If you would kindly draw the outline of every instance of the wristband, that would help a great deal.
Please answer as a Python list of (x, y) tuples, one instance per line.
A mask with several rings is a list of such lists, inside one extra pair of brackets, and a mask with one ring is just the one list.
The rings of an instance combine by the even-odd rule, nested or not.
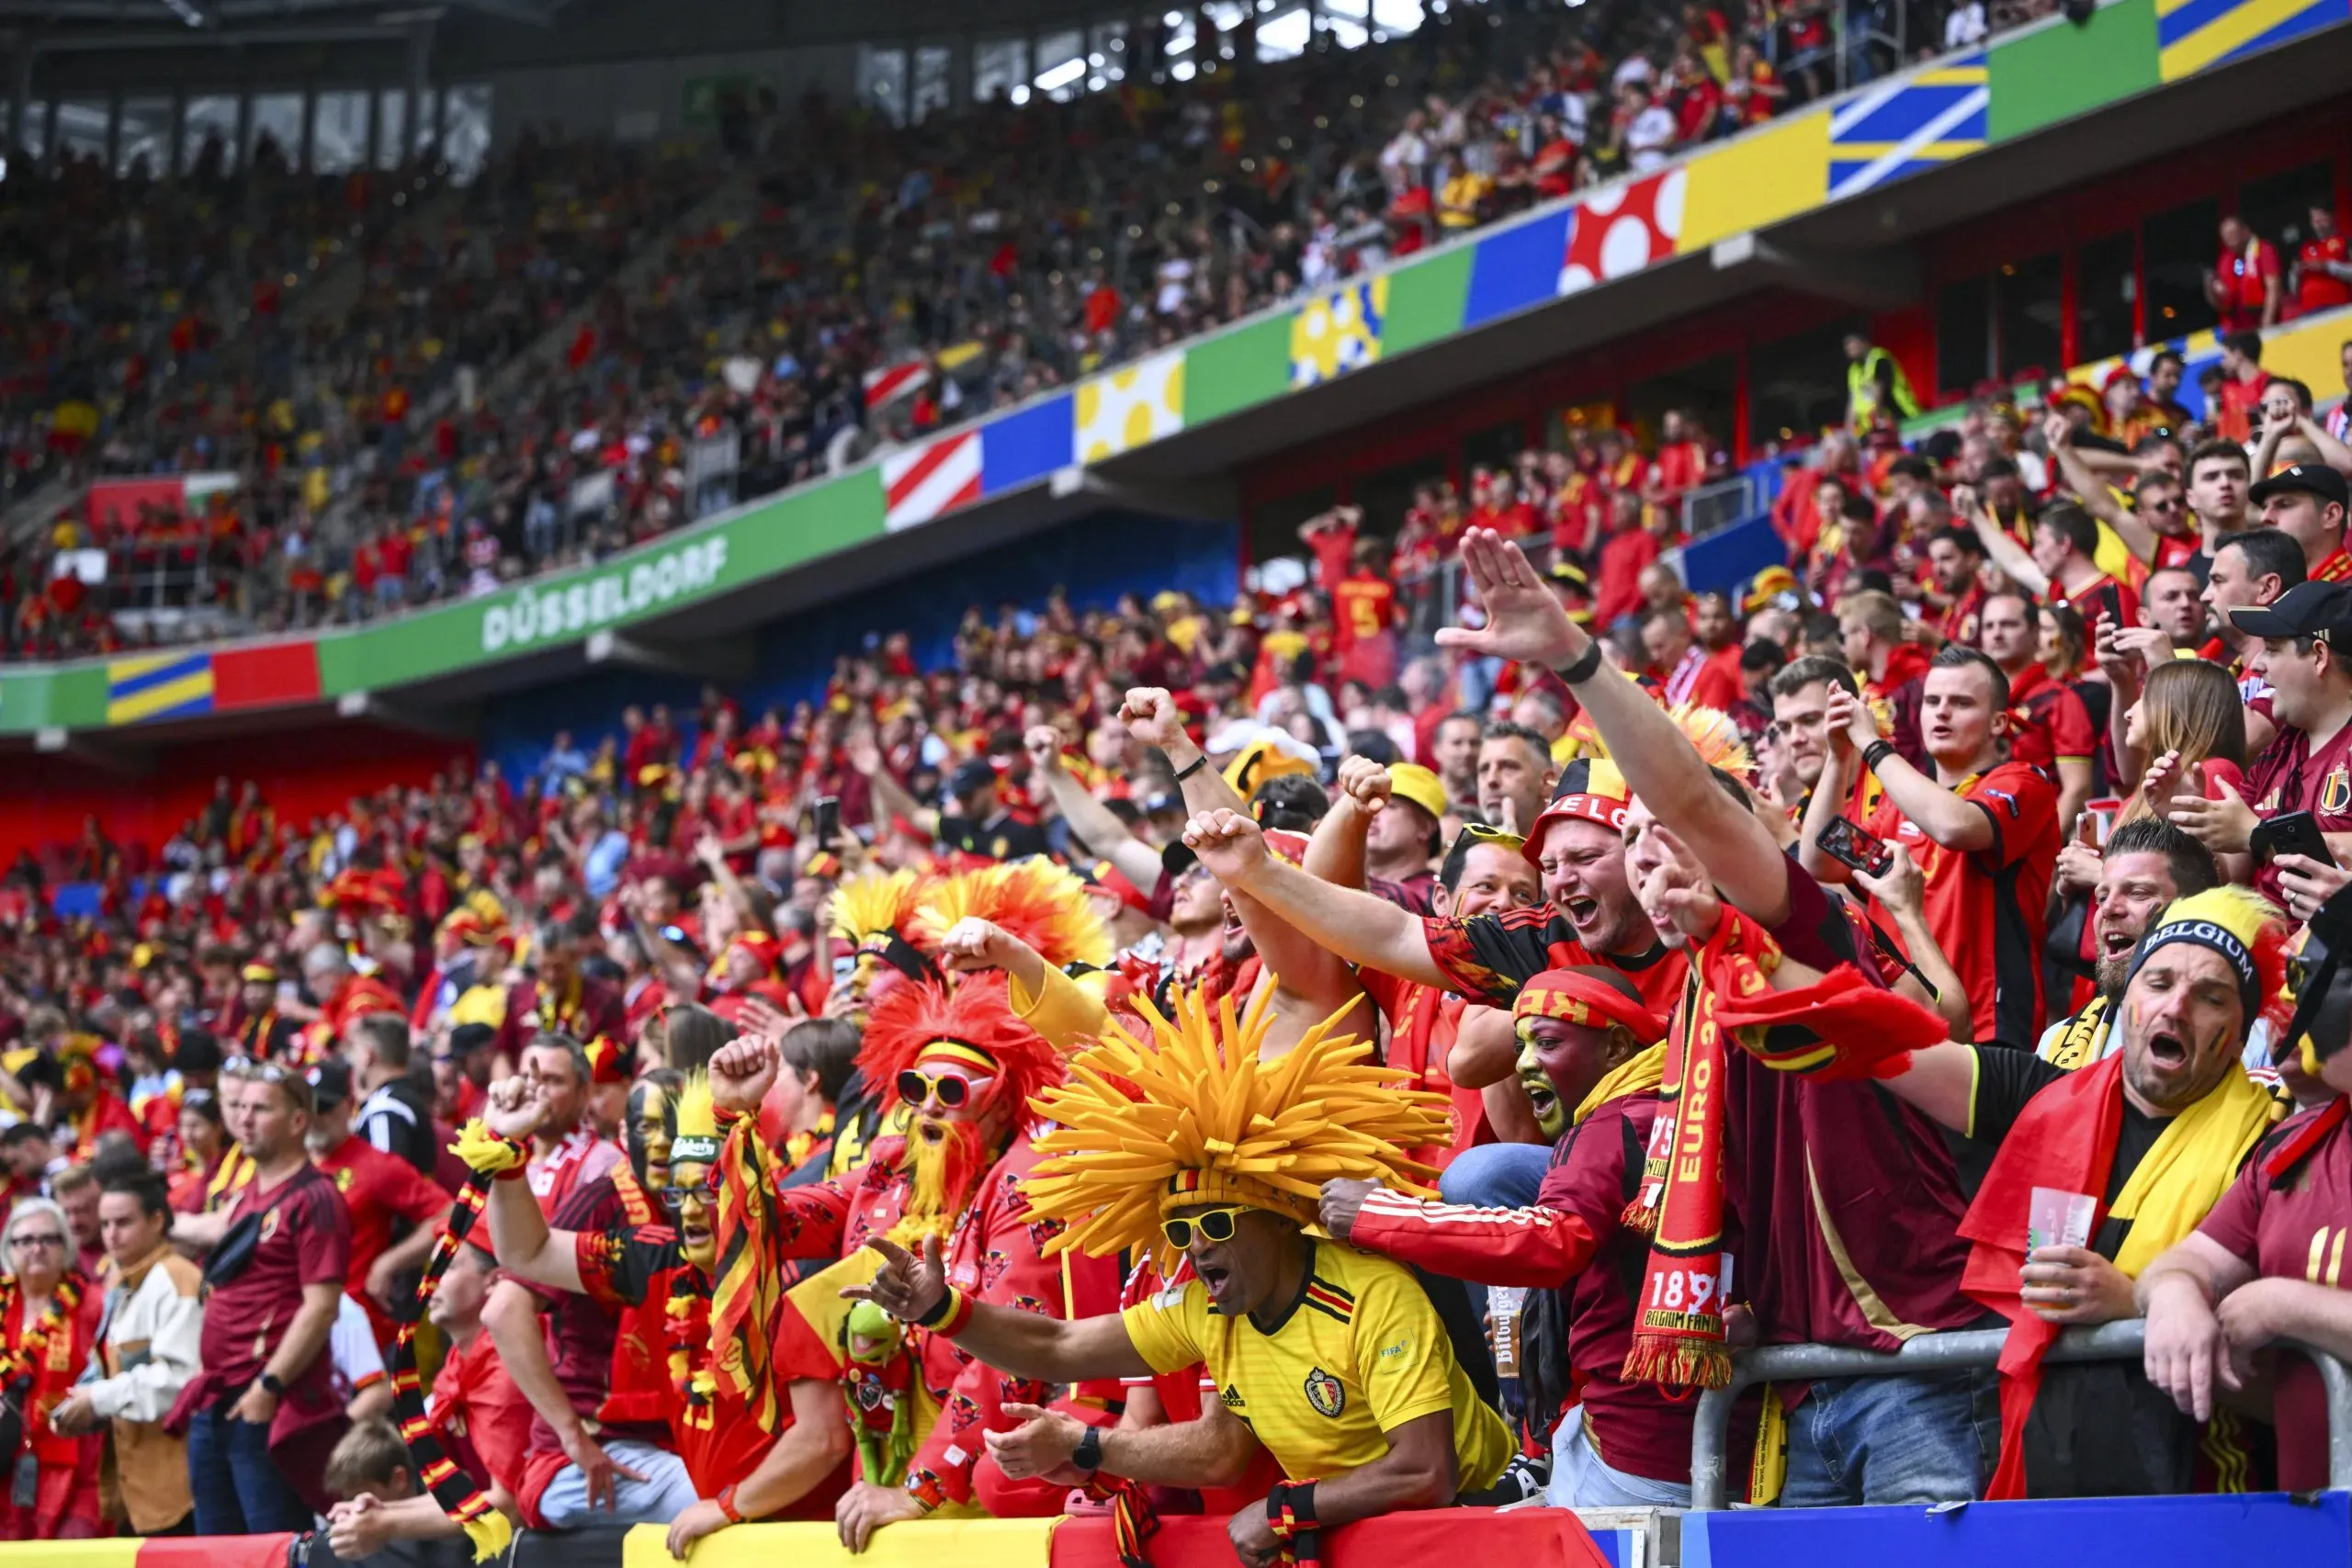
[(1091, 1473), (1100, 1469), (1102, 1462), (1102, 1428), (1089, 1425), (1074, 1447), (1071, 1462), (1076, 1469)]
[(912, 1321), (918, 1325), (950, 1338), (962, 1331), (973, 1315), (974, 1304), (969, 1297), (951, 1285), (933, 1308)]
[(1896, 749), (1888, 741), (1882, 739), (1864, 748), (1861, 754), (1865, 766), (1875, 773), (1886, 759), (1896, 754)]
[(1600, 669), (1603, 658), (1600, 645), (1598, 639), (1589, 639), (1586, 651), (1568, 665), (1555, 671), (1561, 680), (1572, 688), (1594, 677)]
[(730, 1524), (742, 1524), (745, 1517), (738, 1510), (735, 1502), (738, 1488), (736, 1483), (731, 1483), (720, 1490), (713, 1501), (717, 1506)]
[(926, 1512), (935, 1511), (947, 1501), (941, 1480), (927, 1470), (918, 1472), (910, 1472), (906, 1481), (906, 1492), (925, 1508)]
[(1300, 1562), (1315, 1562), (1320, 1560), (1318, 1529), (1316, 1517), (1314, 1497), (1315, 1479), (1279, 1483), (1270, 1490), (1265, 1506), (1269, 1531), (1288, 1548), (1288, 1553)]
[(1206, 766), (1207, 755), (1204, 753), (1196, 757), (1193, 762), (1174, 772), (1173, 780), (1180, 784), (1198, 773)]
[(713, 1117), (716, 1126), (724, 1134), (743, 1119), (745, 1112), (730, 1108), (713, 1107)]
[(285, 1392), (285, 1386), (282, 1381), (274, 1374), (265, 1370), (257, 1380), (260, 1386), (274, 1398), (282, 1398)]

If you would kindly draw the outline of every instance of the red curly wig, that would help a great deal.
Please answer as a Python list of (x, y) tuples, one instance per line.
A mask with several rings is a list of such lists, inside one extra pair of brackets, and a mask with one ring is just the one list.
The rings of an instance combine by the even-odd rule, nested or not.
[(886, 1095), (886, 1110), (898, 1104), (897, 1083), (899, 1071), (914, 1066), (933, 1043), (950, 1042), (983, 1055), (998, 1066), (998, 1097), (1011, 1096), (1009, 1103), (1022, 1108), (1035, 1095), (1064, 1081), (1063, 1058), (1047, 1042), (1015, 1015), (1010, 1004), (1006, 979), (1000, 972), (975, 975), (951, 988), (937, 982), (909, 982), (892, 987), (874, 1003), (856, 1065), (866, 1081)]

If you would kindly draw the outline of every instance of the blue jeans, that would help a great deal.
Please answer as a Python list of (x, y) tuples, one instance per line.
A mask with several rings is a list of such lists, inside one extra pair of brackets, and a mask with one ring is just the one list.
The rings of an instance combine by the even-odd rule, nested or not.
[(569, 1529), (593, 1525), (668, 1524), (697, 1501), (696, 1492), (679, 1456), (636, 1440), (605, 1440), (601, 1445), (608, 1458), (645, 1477), (642, 1481), (616, 1476), (613, 1509), (589, 1506), (583, 1475), (576, 1465), (567, 1465), (548, 1483), (539, 1502), (539, 1512), (552, 1529)]
[(312, 1527), (314, 1514), (283, 1477), (268, 1453), (268, 1427), (232, 1418), (226, 1404), (195, 1414), (187, 1432), (187, 1453), (198, 1536), (227, 1536), (304, 1531)]
[(1439, 1187), (1442, 1202), (1480, 1207), (1520, 1208), (1533, 1205), (1553, 1156), (1552, 1145), (1521, 1144), (1492, 1144), (1464, 1150), (1441, 1174)]
[(1835, 1379), (1814, 1382), (1789, 1421), (1786, 1473), (1780, 1505), (1793, 1507), (1869, 1505), (1927, 1505), (1979, 1498), (1998, 1448), (1997, 1374), (1988, 1368), (1978, 1371)]
[(1547, 1505), (1559, 1508), (1645, 1507), (1688, 1508), (1692, 1490), (1688, 1483), (1668, 1483), (1622, 1472), (1605, 1464), (1591, 1441), (1579, 1408), (1565, 1414), (1555, 1433), (1554, 1461), (1546, 1495)]

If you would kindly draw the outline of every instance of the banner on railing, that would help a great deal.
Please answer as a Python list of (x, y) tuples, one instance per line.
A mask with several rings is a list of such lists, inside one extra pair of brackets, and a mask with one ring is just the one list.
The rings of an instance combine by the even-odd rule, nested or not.
[(196, 514), (206, 509), (212, 495), (239, 489), (238, 474), (223, 470), (158, 476), (102, 479), (91, 483), (85, 499), (88, 525), (101, 536), (131, 530), (139, 525), (147, 507), (161, 514)]

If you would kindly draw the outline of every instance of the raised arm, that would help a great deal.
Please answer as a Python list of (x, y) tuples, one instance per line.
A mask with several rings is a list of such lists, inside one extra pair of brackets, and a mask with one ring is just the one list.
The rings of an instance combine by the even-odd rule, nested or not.
[(2052, 415), (2044, 423), (2047, 448), (2064, 483), (2089, 513), (2113, 530), (2132, 555), (2143, 563), (2153, 562), (2157, 550), (2158, 539), (2152, 530), (2116, 498), (2110, 487), (2071, 443), (2071, 428), (2063, 415)]
[(1328, 884), (1269, 853), (1261, 829), (1241, 812), (1221, 808), (1195, 816), (1185, 829), (1184, 840), (1225, 886), (1248, 896), (1277, 918), (1349, 963), (1424, 984), (1443, 987), (1450, 983), (1430, 954), (1421, 919), (1371, 894)]
[[(1994, 847), (1994, 825), (1984, 812), (1894, 753), (1883, 756), (1872, 770), (1890, 800), (1930, 840), (1947, 850), (1974, 853)], [(1827, 720), (1834, 728), (1844, 728), (1859, 752), (1881, 738), (1868, 708), (1858, 699), (1841, 690), (1830, 694)]]
[(1060, 733), (1048, 726), (1036, 726), (1027, 731), (1023, 744), (1032, 763), (1032, 777), (1043, 781), (1063, 818), (1092, 852), (1110, 862), (1130, 883), (1148, 894), (1163, 873), (1159, 854), (1135, 836), (1130, 829), (1062, 765)]
[(1387, 769), (1365, 757), (1351, 755), (1341, 759), (1330, 808), (1311, 835), (1302, 863), (1310, 875), (1337, 886), (1358, 889), (1365, 886), (1367, 840), (1372, 818), (1388, 805), (1393, 782)]
[[(1913, 997), (1945, 1020), (1954, 1042), (1973, 1038), (1973, 1015), (1966, 989), (1927, 923), (1924, 908), (1925, 879), (1905, 845), (1893, 845), (1893, 862), (1882, 877), (1856, 872), (1854, 877), (1891, 916), (1914, 964), (1933, 994)], [(1920, 983), (1906, 973), (1894, 988), (1918, 987)]]
[(2029, 551), (2000, 527), (1986, 509), (1973, 507), (1964, 515), (1990, 558), (2013, 581), (2031, 592), (2037, 598), (2046, 597), (2050, 590), (2050, 580), (2033, 561)]
[(938, 1237), (926, 1235), (920, 1258), (878, 1236), (867, 1243), (886, 1259), (869, 1284), (842, 1290), (844, 1298), (870, 1301), (901, 1321), (919, 1324), (944, 1316), (955, 1345), (979, 1362), (1017, 1377), (1061, 1385), (1102, 1379), (1147, 1376), (1153, 1371), (1135, 1348), (1121, 1316), (1114, 1314), (1068, 1321), (960, 1297), (953, 1308), (944, 1303), (949, 1289)]
[(1250, 805), (1218, 773), (1207, 766), (1205, 756), (1187, 734), (1182, 714), (1170, 693), (1160, 688), (1134, 688), (1126, 693), (1119, 716), (1133, 738), (1160, 750), (1171, 766), (1189, 814), (1222, 808), (1247, 814)]
[(1491, 530), (1473, 529), (1465, 535), (1462, 551), (1489, 619), (1483, 628), (1443, 627), (1437, 635), (1441, 645), (1541, 666), (1566, 677), (1633, 793), (1655, 818), (1694, 843), (1704, 844), (1708, 873), (1736, 906), (1769, 924), (1785, 918), (1789, 909), (1786, 860), (1761, 824), (1716, 784), (1707, 765), (1671, 717), (1634, 682), (1624, 680), (1595, 657), (1595, 643), (1577, 626), (1518, 547)]
[[(1100, 1427), (1100, 1472), (1148, 1484), (1185, 1489), (1232, 1486), (1245, 1478), (1261, 1450), (1253, 1432), (1216, 1400), (1205, 1400), (1199, 1417), (1186, 1422)], [(1005, 1411), (1023, 1423), (1011, 1431), (983, 1433), (986, 1447), (1009, 1479), (1044, 1478), (1075, 1485), (1084, 1477), (1070, 1467), (1075, 1447), (1088, 1427), (1070, 1415), (1033, 1405), (1006, 1404)], [(1129, 1410), (1136, 1408), (1137, 1392), (1149, 1398), (1148, 1390), (1130, 1393)]]

